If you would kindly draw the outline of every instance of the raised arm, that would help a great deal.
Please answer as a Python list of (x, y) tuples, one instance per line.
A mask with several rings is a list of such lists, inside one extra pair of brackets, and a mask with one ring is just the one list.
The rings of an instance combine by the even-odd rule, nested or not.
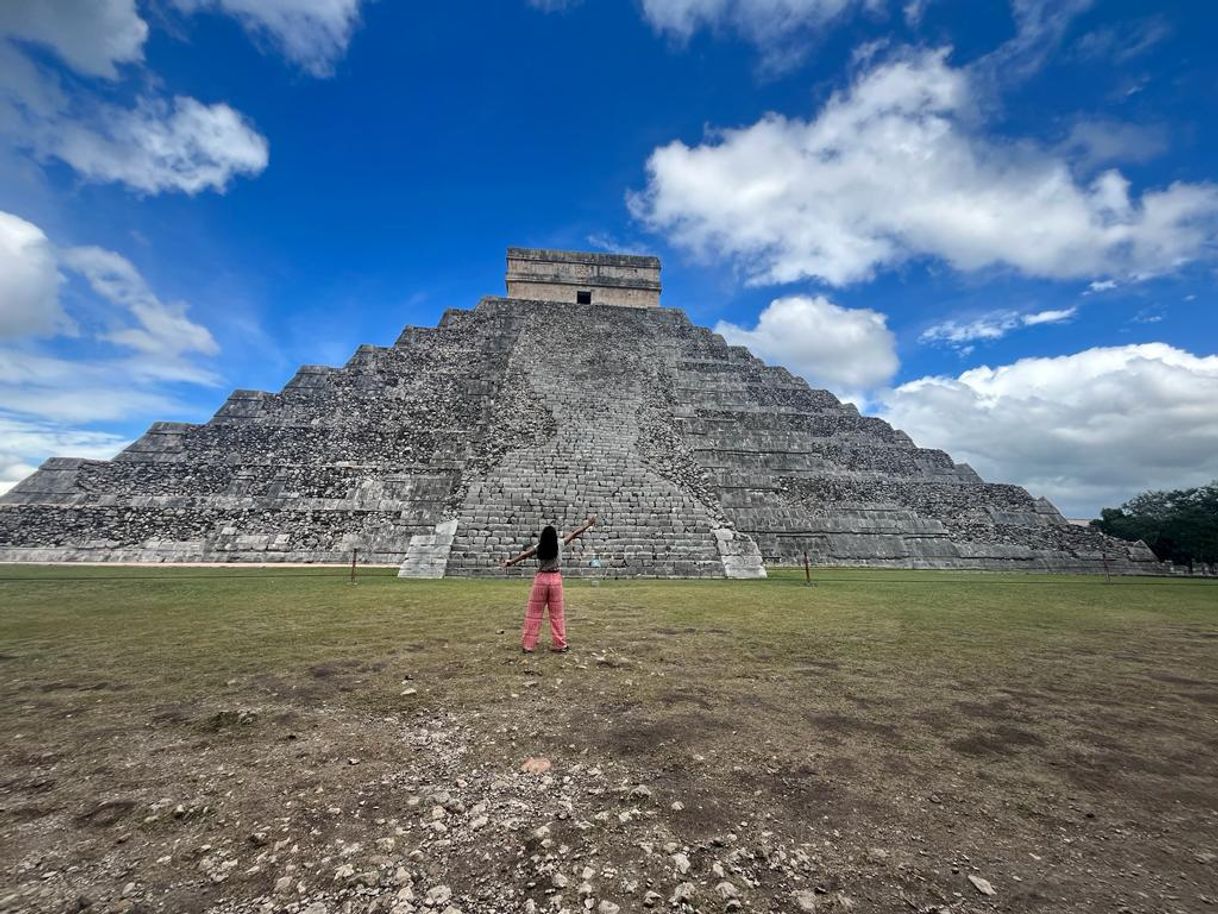
[(502, 562), (502, 567), (509, 567), (532, 556), (536, 553), (536, 546), (528, 548), (517, 555)]
[(576, 539), (584, 534), (590, 528), (594, 525), (597, 519), (596, 515), (591, 515), (583, 525), (574, 531), (568, 534), (564, 538), (564, 544), (569, 544)]

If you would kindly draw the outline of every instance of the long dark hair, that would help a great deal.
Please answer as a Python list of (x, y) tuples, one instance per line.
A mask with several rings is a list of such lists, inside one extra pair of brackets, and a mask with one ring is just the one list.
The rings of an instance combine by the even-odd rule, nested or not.
[(554, 526), (548, 524), (541, 532), (538, 543), (536, 554), (537, 558), (541, 561), (549, 561), (557, 558), (558, 554), (558, 539), (557, 532)]

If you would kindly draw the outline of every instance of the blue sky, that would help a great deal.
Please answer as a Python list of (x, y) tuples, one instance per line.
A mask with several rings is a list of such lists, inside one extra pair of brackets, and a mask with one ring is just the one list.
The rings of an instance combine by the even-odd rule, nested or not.
[(1130, 3), (1078, 0), (616, 0), (417, 3), (350, 0), (82, 0), (57, 4), (12, 0), (0, 8), (0, 487), (10, 486), (50, 455), (108, 456), (157, 418), (204, 422), (234, 386), (277, 390), (300, 363), (342, 364), (360, 342), (391, 343), (404, 324), (434, 325), (443, 311), (501, 292), (508, 244), (656, 252), (664, 259), (664, 303), (909, 431), (920, 444), (944, 448), (994, 480), (1020, 483), (1083, 516), (1147, 488), (1195, 484), (1218, 477), (1218, 322), (1213, 318), (1218, 257), (1218, 67), (1212, 55), (1218, 8), (1203, 2)]

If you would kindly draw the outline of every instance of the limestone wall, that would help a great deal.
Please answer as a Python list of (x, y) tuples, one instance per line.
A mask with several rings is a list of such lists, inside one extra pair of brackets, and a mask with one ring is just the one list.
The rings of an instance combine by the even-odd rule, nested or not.
[(470, 310), (449, 310), (436, 328), (406, 328), (393, 347), (361, 347), (341, 369), (306, 365), (278, 392), (238, 390), (203, 424), (157, 423), (113, 461), (52, 460), (0, 500), (0, 560), (347, 561), (356, 548), (364, 561), (401, 564), (403, 576), (500, 574), (498, 562), (529, 545), (546, 522), (569, 530), (593, 512), (602, 521), (566, 555), (569, 575), (756, 576), (762, 562), (795, 563), (806, 550), (815, 564), (1068, 571), (1158, 571), (1150, 551), (1068, 524), (1051, 505), (1016, 486), (988, 483), (941, 451), (919, 448), (903, 433), (689, 322), (683, 312), (493, 298)]
[(660, 261), (655, 257), (546, 250), (542, 249), (508, 248), (506, 281), (508, 297), (518, 299), (578, 303), (580, 292), (589, 294), (591, 304), (646, 308), (658, 307), (660, 291)]
[(593, 304), (635, 308), (655, 308), (659, 306), (659, 291), (600, 285), (589, 283), (560, 283), (548, 281), (518, 280), (509, 280), (507, 284), (508, 297), (521, 299), (577, 303), (577, 292), (584, 291), (588, 293)]

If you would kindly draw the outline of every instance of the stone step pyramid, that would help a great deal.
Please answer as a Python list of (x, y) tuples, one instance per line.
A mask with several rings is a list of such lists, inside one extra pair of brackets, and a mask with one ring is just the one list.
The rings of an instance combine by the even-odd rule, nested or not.
[(474, 310), (449, 310), (436, 328), (407, 327), (392, 347), (362, 346), (342, 369), (305, 365), (278, 394), (238, 389), (207, 424), (157, 423), (112, 461), (53, 459), (0, 499), (0, 561), (299, 562), (363, 562), (400, 565), (402, 577), (498, 575), (500, 560), (528, 546), (546, 522), (570, 530), (595, 512), (600, 522), (565, 554), (564, 573), (584, 576), (761, 577), (766, 563), (798, 563), (806, 550), (814, 564), (1001, 570), (1138, 572), (1158, 569), (1150, 551), (1068, 523), (1052, 505), (1016, 486), (988, 483), (941, 451), (918, 448), (905, 434), (691, 323), (682, 311), (659, 307), (659, 262), (652, 258), (511, 249), (507, 298), (484, 298)]

